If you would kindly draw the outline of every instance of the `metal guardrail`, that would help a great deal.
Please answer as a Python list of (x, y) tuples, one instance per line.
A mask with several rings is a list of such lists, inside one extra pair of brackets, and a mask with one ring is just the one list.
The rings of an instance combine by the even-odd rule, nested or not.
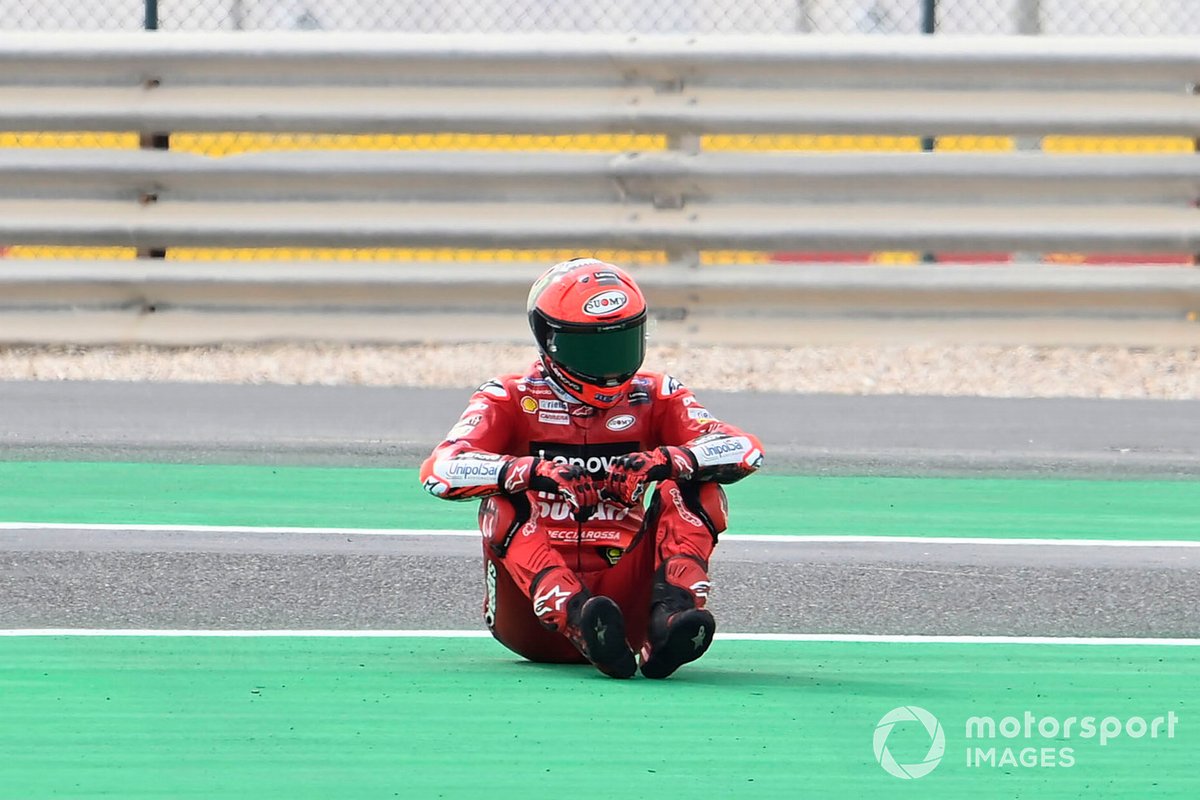
[[(903, 268), (864, 265), (779, 265), (765, 269), (737, 266), (643, 268), (636, 274), (656, 315), (655, 342), (761, 345), (936, 339), (996, 343), (1182, 345), (1199, 341), (1198, 326), (1185, 322), (1187, 314), (1200, 306), (1200, 271), (1167, 267), (1054, 267), (1020, 264), (975, 269), (933, 264)], [(190, 344), (271, 339), (389, 342), (529, 341), (523, 309), (529, 285), (545, 264), (255, 262), (239, 263), (139, 261), (33, 262), (3, 263), (4, 291), (0, 298), (0, 341), (71, 343), (134, 342)]]
[[(53, 245), (128, 246), (147, 252), (179, 247), (398, 247), (633, 249), (667, 250), (679, 265), (695, 266), (700, 251), (1200, 252), (1200, 157), (1066, 157), (1034, 152), (996, 153), (799, 154), (702, 152), (702, 135), (818, 133), (942, 135), (1144, 134), (1200, 137), (1200, 47), (1191, 39), (921, 38), (717, 38), (404, 36), (361, 34), (156, 34), (30, 35), (0, 43), (0, 129), (134, 131), (162, 144), (174, 132), (505, 133), (649, 133), (665, 135), (668, 151), (617, 154), (484, 152), (296, 152), (211, 159), (164, 151), (0, 151), (0, 242)], [(708, 269), (657, 273), (686, 287), (679, 315), (734, 313), (739, 290), (795, 313), (835, 309), (882, 311), (912, 276), (939, 276), (900, 304), (909, 310), (979, 312), (981, 296), (1013, 312), (1017, 297), (1029, 309), (1181, 315), (1197, 307), (1193, 271), (1155, 272), (1149, 285), (1108, 281), (1101, 271), (1078, 272), (1055, 290), (1037, 270), (1007, 270), (1015, 284), (1001, 292), (987, 272), (964, 270), (952, 288), (941, 272), (860, 271), (847, 283), (821, 267), (742, 267), (735, 280)], [(7, 308), (166, 309), (239, 296), (250, 266), (170, 268), (190, 280), (169, 280), (161, 265), (47, 267), (47, 281), (7, 264), (0, 283)], [(379, 282), (341, 263), (270, 271), (281, 291), (254, 290), (270, 306), (321, 310), (335, 297), (377, 306)], [(490, 280), (455, 281), (456, 267), (392, 265), (369, 272), (393, 276), (438, 308), (430, 281), (448, 291), (476, 285), (479, 304), (489, 303)]]

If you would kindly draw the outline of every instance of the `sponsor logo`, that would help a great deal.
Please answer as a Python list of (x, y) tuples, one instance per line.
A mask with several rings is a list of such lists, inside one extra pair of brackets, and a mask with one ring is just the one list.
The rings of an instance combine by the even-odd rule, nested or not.
[(554, 369), (553, 372), (555, 378), (562, 386), (577, 392), (583, 392), (583, 385), (572, 379), (566, 375), (560, 369)]
[(660, 391), (662, 397), (668, 397), (674, 394), (684, 388), (682, 383), (674, 377), (669, 375), (664, 375)]
[(499, 463), (480, 460), (472, 458), (452, 459), (444, 463), (443, 477), (450, 479), (485, 478), (496, 478), (500, 468)]
[(548, 537), (553, 541), (574, 543), (579, 542), (589, 543), (606, 542), (616, 542), (621, 540), (622, 536), (621, 532), (616, 530), (592, 530), (584, 529), (581, 536), (576, 529), (549, 528), (547, 532)]
[(673, 461), (677, 472), (680, 478), (689, 478), (694, 471), (694, 467), (691, 461), (684, 455), (677, 454), (673, 456)]
[(494, 628), (496, 615), (497, 591), (497, 573), (495, 563), (489, 560), (487, 566), (485, 582), (486, 586), (486, 592), (484, 614), (485, 623), (489, 628)]
[(476, 426), (474, 425), (460, 424), (455, 426), (448, 432), (447, 437), (448, 440), (455, 440), (466, 436), (472, 432)]
[(639, 443), (635, 441), (586, 446), (570, 445), (558, 443), (530, 442), (530, 454), (559, 463), (565, 463), (579, 466), (592, 475), (608, 473), (616, 459), (639, 449)]
[(612, 469), (612, 463), (619, 457), (615, 456), (590, 456), (587, 458), (563, 456), (554, 456), (553, 461), (557, 464), (574, 464), (578, 467), (581, 467), (589, 473), (607, 473), (607, 471)]
[(505, 490), (510, 493), (516, 492), (518, 487), (526, 483), (530, 466), (528, 462), (518, 463), (514, 462), (507, 471), (505, 481)]
[(447, 433), (447, 438), (453, 440), (468, 435), (482, 420), (482, 414), (474, 414), (463, 418)]
[(704, 420), (711, 421), (715, 419), (711, 413), (705, 408), (699, 407), (688, 408), (688, 417), (695, 420)]
[(702, 580), (692, 584), (689, 588), (696, 597), (707, 598), (711, 590), (711, 582), (707, 580)]
[(704, 445), (700, 449), (701, 453), (708, 459), (714, 459), (732, 453), (743, 453), (746, 449), (746, 441), (740, 439), (731, 439), (720, 443)]
[(624, 292), (617, 290), (609, 290), (593, 295), (583, 304), (583, 312), (590, 316), (605, 316), (616, 312), (628, 305), (628, 297)]
[(486, 541), (493, 539), (495, 534), (498, 511), (496, 504), (493, 498), (488, 498), (481, 503), (478, 519), (481, 533)]
[(552, 610), (561, 611), (564, 603), (570, 596), (569, 592), (562, 590), (561, 585), (557, 584), (543, 593), (536, 595), (534, 599), (534, 611), (537, 616), (543, 616)]
[(680, 492), (677, 488), (672, 487), (669, 493), (672, 501), (681, 519), (688, 524), (698, 528), (704, 528), (704, 522), (687, 508)]
[(542, 400), (538, 402), (537, 407), (542, 410), (549, 411), (567, 411), (567, 404), (561, 400), (553, 399), (548, 400)]
[(608, 547), (602, 549), (602, 555), (609, 564), (611, 566), (615, 566), (623, 555), (624, 551), (618, 547)]
[(598, 402), (605, 403), (611, 402), (620, 397), (620, 392), (612, 394), (602, 394), (596, 393), (593, 398)]
[(497, 380), (489, 380), (478, 387), (476, 391), (481, 392), (502, 399), (508, 399), (508, 393), (504, 386)]
[(650, 402), (650, 393), (644, 389), (634, 389), (627, 394), (627, 401), (630, 406), (635, 406), (645, 404)]
[(613, 431), (621, 431), (629, 428), (635, 423), (636, 419), (633, 415), (623, 414), (609, 419), (606, 423), (606, 428)]
[(697, 403), (697, 398), (693, 395), (689, 395), (682, 398), (682, 405), (686, 407), (691, 406)]
[[(928, 710), (915, 706), (906, 706), (893, 709), (883, 716), (877, 724), (873, 738), (873, 747), (875, 758), (882, 768), (893, 776), (904, 779), (915, 779), (923, 777), (933, 771), (941, 761), (945, 750), (945, 734), (939, 721)], [(922, 761), (902, 764), (897, 762), (887, 747), (887, 740), (896, 724), (904, 722), (919, 722), (924, 728), (930, 739), (928, 751)]]
[(432, 476), (424, 481), (423, 486), (426, 491), (435, 496), (439, 497), (444, 496), (449, 487), (448, 484), (436, 477)]
[(539, 422), (550, 424), (563, 425), (569, 425), (570, 417), (567, 413), (559, 412), (554, 412), (540, 411), (537, 418)]
[(526, 396), (521, 401), (521, 408), (527, 413), (531, 414), (536, 412), (538, 408), (538, 402), (534, 398)]

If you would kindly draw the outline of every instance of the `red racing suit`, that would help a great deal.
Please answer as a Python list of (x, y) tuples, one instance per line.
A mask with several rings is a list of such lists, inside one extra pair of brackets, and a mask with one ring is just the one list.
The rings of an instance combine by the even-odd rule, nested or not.
[[(437, 497), (451, 500), (484, 499), (479, 512), (485, 559), (485, 620), (498, 639), (515, 651), (535, 660), (579, 660), (563, 637), (546, 637), (547, 632), (565, 632), (564, 600), (582, 587), (612, 597), (622, 606), (632, 647), (639, 648), (650, 603), (650, 585), (656, 571), (686, 590), (696, 606), (702, 606), (708, 593), (708, 560), (718, 534), (726, 528), (727, 503), (719, 484), (733, 482), (757, 470), (762, 458), (762, 445), (754, 436), (715, 418), (680, 381), (661, 373), (638, 372), (620, 403), (608, 410), (580, 404), (556, 386), (537, 361), (525, 374), (508, 374), (486, 382), (474, 392), (459, 420), (420, 468), (423, 487)], [(696, 458), (697, 468), (690, 480), (661, 481), (647, 511), (639, 502), (630, 508), (604, 499), (587, 521), (576, 522), (565, 499), (540, 491), (506, 494), (499, 482), (506, 462), (521, 455), (576, 463), (597, 478), (605, 477), (615, 457), (668, 445), (686, 447)]]

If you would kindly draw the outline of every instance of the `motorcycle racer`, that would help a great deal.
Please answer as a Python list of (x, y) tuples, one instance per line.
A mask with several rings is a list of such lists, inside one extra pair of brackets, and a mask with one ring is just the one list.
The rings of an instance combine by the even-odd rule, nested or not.
[(540, 358), (526, 370), (488, 380), (475, 391), (458, 421), (419, 471), (426, 491), (448, 500), (479, 499), (486, 589), (483, 617), (496, 639), (526, 659), (557, 662), (588, 661), (610, 677), (630, 678), (639, 666), (646, 677), (665, 678), (709, 649), (716, 626), (707, 607), (709, 557), (727, 521), (727, 501), (721, 485), (745, 478), (760, 466), (764, 453), (758, 438), (716, 418), (675, 377), (640, 370), (645, 352), (647, 309), (643, 294), (629, 275), (615, 266), (592, 259), (576, 259), (553, 266), (532, 285), (527, 310)]

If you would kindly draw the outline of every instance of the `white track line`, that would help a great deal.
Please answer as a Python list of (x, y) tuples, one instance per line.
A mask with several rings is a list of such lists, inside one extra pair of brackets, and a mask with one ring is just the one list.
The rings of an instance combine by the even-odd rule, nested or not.
[[(1200, 639), (1159, 638), (1085, 637), (914, 635), (804, 634), (782, 633), (718, 633), (715, 638), (732, 641), (878, 643), (947, 644), (1058, 645), (1113, 646), (1171, 646), (1200, 647)], [(48, 628), (44, 629), (0, 629), (0, 637), (179, 637), (224, 638), (460, 638), (466, 639), (490, 638), (490, 633), (482, 630), (268, 630), (99, 629)]]
[(346, 535), (409, 537), (467, 537), (476, 538), (480, 537), (479, 531), (436, 529), (345, 528), (251, 526), (240, 526), (144, 524), (0, 522), (0, 531), (11, 530), (80, 531), (111, 532), (193, 532), (197, 533), (266, 535), (279, 534)]
[[(941, 545), (1053, 546), (1069, 547), (1121, 547), (1200, 548), (1200, 540), (1072, 539), (1057, 538), (906, 536), (870, 535), (808, 535), (722, 534), (721, 541), (791, 544), (830, 543), (834, 544), (859, 543)], [(0, 531), (28, 530), (102, 532), (175, 532), (260, 535), (291, 534), (353, 536), (426, 537), (474, 538), (479, 536), (479, 532), (468, 530), (367, 528), (344, 528), (143, 524), (12, 522), (0, 522)]]

